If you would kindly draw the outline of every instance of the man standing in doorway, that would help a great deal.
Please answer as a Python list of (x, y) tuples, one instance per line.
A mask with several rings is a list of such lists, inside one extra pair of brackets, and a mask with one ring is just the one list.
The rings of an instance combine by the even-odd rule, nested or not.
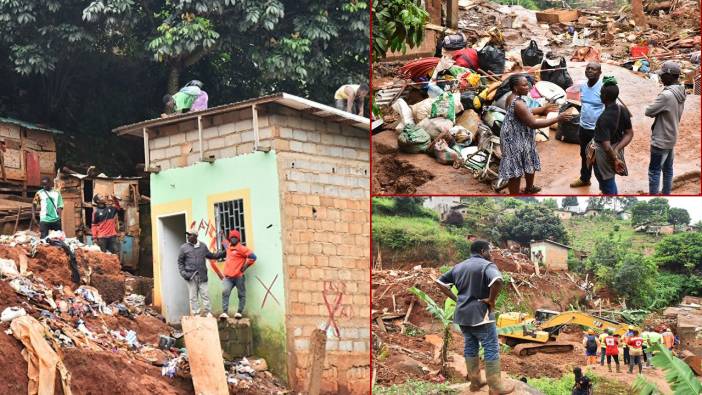
[(219, 259), (224, 258), (226, 252), (222, 251), (215, 253), (210, 252), (206, 245), (198, 240), (196, 232), (191, 231), (185, 233), (187, 238), (187, 242), (181, 246), (178, 258), (178, 266), (181, 276), (186, 280), (189, 294), (190, 311), (192, 315), (200, 315), (200, 308), (198, 297), (202, 300), (206, 316), (211, 317), (211, 308), (208, 291), (208, 276), (206, 264), (206, 259)]
[(602, 87), (601, 74), (601, 66), (599, 63), (591, 62), (586, 65), (585, 74), (587, 78), (587, 83), (580, 86), (581, 109), (579, 135), (581, 164), (580, 177), (569, 185), (573, 188), (591, 185), (590, 179), (592, 175), (592, 167), (588, 166), (587, 159), (587, 146), (594, 136), (595, 126), (597, 120), (604, 110), (604, 105), (601, 100), (600, 91)]
[(244, 273), (249, 267), (253, 265), (257, 258), (254, 253), (240, 242), (241, 236), (237, 230), (230, 230), (228, 237), (229, 245), (226, 251), (226, 259), (224, 267), (224, 272), (222, 296), (222, 302), (223, 312), (219, 318), (224, 319), (228, 319), (229, 300), (232, 289), (236, 286), (238, 299), (238, 308), (234, 318), (241, 319), (245, 304), (246, 294), (245, 283), (245, 277)]
[(485, 383), (480, 381), (479, 355), (479, 346), (483, 346), (487, 382), (491, 394), (510, 394), (514, 389), (514, 385), (506, 386), (501, 383), (499, 347), (494, 311), (496, 299), (503, 285), (502, 275), (495, 264), (489, 261), (490, 255), (490, 247), (488, 242), (483, 240), (476, 240), (471, 245), (471, 257), (455, 266), (449, 271), (440, 277), (439, 281), (442, 285), (454, 284), (458, 290), (457, 303), (453, 322), (459, 325), (464, 336), (464, 355), (466, 362), (471, 391), (478, 391)]
[(106, 198), (99, 194), (95, 194), (93, 201), (96, 206), (93, 212), (92, 218), (91, 233), (94, 241), (100, 248), (104, 252), (108, 251), (113, 254), (117, 254), (118, 250), (117, 223), (117, 212), (122, 210), (116, 197), (114, 196), (109, 197), (111, 204), (108, 206)]
[[(672, 190), (674, 152), (673, 151), (677, 138), (679, 124), (683, 113), (686, 96), (684, 85), (679, 83), (679, 77), (681, 73), (680, 65), (672, 61), (665, 61), (658, 73), (664, 86), (663, 91), (656, 97), (655, 101), (644, 110), (646, 116), (655, 118), (652, 128), (650, 163), (648, 172), (649, 180), (649, 194), (654, 195), (670, 195)], [(662, 191), (659, 190), (661, 171), (663, 175)]]
[(41, 189), (35, 195), (33, 201), (33, 208), (40, 207), (40, 219), (39, 223), (40, 231), (40, 238), (46, 238), (50, 230), (58, 231), (62, 230), (61, 223), (61, 218), (63, 207), (63, 200), (60, 192), (53, 189), (53, 180), (46, 176), (41, 179)]

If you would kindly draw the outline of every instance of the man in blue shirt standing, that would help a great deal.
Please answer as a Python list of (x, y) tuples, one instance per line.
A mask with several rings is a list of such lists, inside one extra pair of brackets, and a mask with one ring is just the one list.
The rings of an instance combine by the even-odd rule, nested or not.
[(585, 73), (587, 80), (586, 84), (580, 86), (580, 94), (581, 104), (579, 136), (581, 164), (580, 177), (569, 185), (574, 188), (585, 186), (589, 186), (593, 168), (587, 165), (586, 149), (588, 144), (594, 136), (596, 121), (603, 112), (605, 107), (600, 98), (600, 91), (602, 87), (602, 82), (600, 78), (602, 72), (600, 63), (591, 62), (586, 65)]
[(479, 345), (483, 346), (487, 382), (491, 394), (510, 394), (514, 389), (514, 385), (504, 386), (501, 381), (498, 338), (494, 313), (495, 301), (503, 285), (502, 276), (495, 264), (489, 261), (490, 255), (490, 247), (488, 242), (483, 240), (475, 240), (471, 246), (471, 258), (457, 264), (449, 271), (440, 277), (439, 282), (444, 285), (449, 284), (454, 284), (458, 291), (457, 303), (454, 315), (454, 323), (459, 325), (464, 336), (464, 355), (466, 362), (471, 391), (478, 391), (485, 383), (480, 381), (479, 354)]

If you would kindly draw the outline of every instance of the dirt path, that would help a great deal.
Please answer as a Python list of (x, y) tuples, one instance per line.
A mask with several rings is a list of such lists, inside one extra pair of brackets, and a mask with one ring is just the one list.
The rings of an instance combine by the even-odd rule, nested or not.
[[(623, 364), (621, 367), (621, 373), (609, 372), (607, 366), (601, 366), (598, 364), (593, 366), (589, 366), (586, 370), (592, 372), (598, 376), (624, 383), (630, 387), (638, 375), (636, 366), (634, 372), (636, 373), (629, 374), (627, 368)], [(644, 368), (643, 373), (646, 379), (655, 384), (662, 393), (667, 395), (673, 393), (665, 378), (664, 372), (660, 369), (656, 369)], [(615, 370), (614, 365), (611, 369)]]
[[(477, 194), (494, 193), (488, 185), (479, 182), (465, 169), (456, 170), (450, 166), (439, 165), (429, 154), (404, 154), (397, 151), (396, 135), (394, 131), (385, 131), (373, 136), (373, 192), (379, 194), (405, 193), (412, 194)], [(621, 99), (631, 111), (635, 136), (626, 153), (630, 176), (618, 178), (619, 194), (648, 194), (647, 168), (650, 154), (650, 127), (653, 120), (644, 116), (645, 107), (653, 100), (661, 89), (657, 83), (640, 77), (626, 69), (614, 65), (602, 64), (603, 74), (616, 76), (620, 87)], [(590, 187), (570, 188), (569, 184), (580, 175), (579, 145), (563, 143), (554, 139), (555, 132), (551, 132), (551, 141), (537, 144), (543, 170), (537, 173), (536, 181), (543, 189), (542, 194), (599, 194), (598, 184), (595, 179)], [(690, 95), (687, 100), (675, 152), (674, 175), (679, 176), (687, 173), (692, 175), (688, 181), (676, 184), (674, 194), (700, 194), (700, 96)], [(570, 73), (576, 81), (583, 78), (585, 63), (570, 63)]]

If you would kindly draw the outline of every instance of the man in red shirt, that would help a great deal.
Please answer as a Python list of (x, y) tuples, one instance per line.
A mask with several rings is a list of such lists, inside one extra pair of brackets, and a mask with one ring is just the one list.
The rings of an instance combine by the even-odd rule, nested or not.
[(613, 329), (607, 329), (607, 335), (604, 340), (605, 349), (608, 368), (609, 372), (612, 372), (611, 363), (611, 359), (613, 358), (615, 362), (616, 366), (616, 372), (619, 373), (620, 371), (620, 366), (618, 357), (619, 355), (619, 350), (618, 346), (619, 344), (619, 340), (618, 336), (613, 336)]
[(235, 318), (241, 318), (245, 305), (245, 278), (244, 273), (257, 259), (255, 253), (240, 243), (240, 233), (236, 230), (231, 230), (228, 237), (229, 245), (226, 251), (226, 259), (223, 272), (224, 276), (223, 281), (222, 299), (223, 313), (218, 317), (224, 320), (228, 318), (229, 299), (233, 288), (237, 287), (238, 305), (237, 312)]
[(122, 210), (117, 199), (113, 196), (109, 197), (111, 202), (108, 207), (108, 202), (101, 194), (95, 194), (93, 200), (97, 207), (93, 210), (92, 219), (91, 232), (93, 240), (100, 248), (104, 252), (108, 251), (116, 255), (118, 251), (117, 224), (117, 215), (118, 211)]
[(632, 374), (634, 365), (638, 365), (638, 369), (640, 374), (642, 371), (642, 362), (643, 348), (644, 340), (639, 334), (638, 330), (632, 330), (633, 334), (628, 339), (628, 343), (630, 350), (630, 356), (629, 373)]

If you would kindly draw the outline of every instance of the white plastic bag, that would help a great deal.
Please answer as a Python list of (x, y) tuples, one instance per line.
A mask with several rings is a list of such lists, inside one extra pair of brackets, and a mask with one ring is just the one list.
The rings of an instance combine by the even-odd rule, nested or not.
[(9, 307), (5, 309), (4, 309), (2, 313), (0, 315), (0, 321), (7, 322), (11, 321), (16, 318), (22, 316), (26, 315), (26, 311), (22, 308), (20, 307)]
[(9, 259), (4, 259), (0, 258), (0, 275), (4, 277), (13, 278), (19, 276), (19, 272), (18, 272), (16, 264), (13, 260)]
[(415, 122), (412, 111), (409, 105), (408, 105), (403, 98), (399, 98), (391, 106), (394, 111), (400, 115), (400, 121), (396, 127), (396, 130), (402, 130), (407, 125), (411, 125), (415, 124)]

